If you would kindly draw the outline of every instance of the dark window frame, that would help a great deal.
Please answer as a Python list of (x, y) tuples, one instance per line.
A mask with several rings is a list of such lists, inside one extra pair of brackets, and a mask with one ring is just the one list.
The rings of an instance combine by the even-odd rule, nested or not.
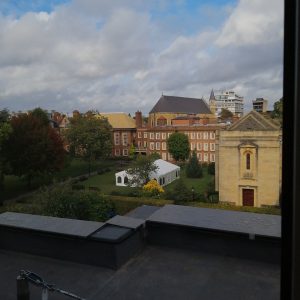
[(281, 269), (281, 299), (289, 299), (296, 300), (300, 299), (300, 291), (299, 287), (300, 277), (300, 185), (300, 129), (300, 107), (299, 103), (300, 97), (300, 62), (299, 57), (300, 45), (300, 25), (299, 21), (300, 11), (300, 0), (295, 1), (285, 0), (284, 5), (284, 60), (283, 83), (283, 150), (282, 189), (282, 246)]

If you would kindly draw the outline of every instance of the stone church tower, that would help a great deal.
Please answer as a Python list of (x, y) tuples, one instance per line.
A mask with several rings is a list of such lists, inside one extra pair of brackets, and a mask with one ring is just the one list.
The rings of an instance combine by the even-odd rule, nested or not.
[(216, 113), (216, 100), (215, 98), (213, 89), (212, 88), (209, 100), (209, 106), (210, 110), (214, 116)]

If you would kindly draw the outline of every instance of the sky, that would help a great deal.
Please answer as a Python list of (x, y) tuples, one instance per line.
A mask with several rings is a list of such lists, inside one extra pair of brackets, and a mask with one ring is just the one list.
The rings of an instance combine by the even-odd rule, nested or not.
[(273, 109), (273, 103), (282, 97), (283, 73), (283, 0), (277, 0), (127, 0), (0, 0), (0, 109), (7, 108), (11, 111), (21, 111), (40, 107), (44, 109), (70, 113), (76, 109), (84, 112), (91, 109), (103, 112), (121, 112), (134, 113), (137, 109), (147, 115), (162, 94), (167, 95), (202, 98), (208, 100), (211, 90), (231, 89), (245, 98), (245, 111), (251, 110), (253, 99), (262, 97), (269, 100), (269, 109)]

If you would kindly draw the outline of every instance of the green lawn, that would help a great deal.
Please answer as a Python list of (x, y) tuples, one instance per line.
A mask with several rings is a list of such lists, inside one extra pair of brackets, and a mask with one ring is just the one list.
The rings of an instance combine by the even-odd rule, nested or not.
[[(28, 189), (26, 180), (22, 178), (15, 176), (5, 176), (4, 181), (4, 189), (0, 191), (0, 199), (5, 200), (10, 199), (37, 189), (38, 188), (43, 185), (51, 183), (54, 179), (60, 181), (72, 177), (74, 177), (88, 173), (88, 163), (82, 160), (78, 159), (73, 159), (62, 171), (58, 172), (51, 177), (50, 176), (38, 177), (33, 179), (31, 189)], [(108, 160), (106, 161), (97, 161), (93, 162), (91, 167), (91, 171), (95, 171), (101, 168), (109, 167), (114, 166), (117, 162)]]
[[(115, 169), (110, 172), (103, 174), (91, 177), (87, 180), (81, 183), (79, 183), (87, 187), (96, 187), (100, 188), (103, 194), (110, 194), (112, 191), (129, 192), (135, 189), (130, 187), (121, 187), (115, 185), (115, 174), (116, 170)], [(208, 174), (206, 168), (203, 170), (204, 176), (201, 178), (187, 178), (183, 169), (181, 172), (181, 177), (189, 189), (193, 187), (195, 191), (202, 194), (204, 193), (208, 183), (213, 180), (213, 176)], [(166, 190), (172, 190), (176, 184), (176, 180), (163, 188)]]
[[(205, 194), (204, 193), (209, 182), (210, 182), (213, 180), (214, 176), (207, 174), (207, 168), (204, 167), (203, 170), (203, 177), (201, 178), (187, 178), (184, 170), (181, 170), (180, 176), (183, 180), (186, 185), (190, 190), (194, 187), (194, 191), (201, 194)], [(173, 188), (176, 183), (176, 179), (175, 181), (168, 185), (163, 188), (167, 191), (168, 190), (174, 189)]]

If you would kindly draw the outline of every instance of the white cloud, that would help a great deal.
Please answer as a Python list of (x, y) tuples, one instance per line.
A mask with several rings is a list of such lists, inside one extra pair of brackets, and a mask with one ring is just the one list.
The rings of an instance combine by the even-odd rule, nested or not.
[[(235, 88), (249, 102), (256, 97), (264, 97), (274, 101), (282, 96), (282, 51), (283, 5), (279, 0), (259, 1), (249, 1), (241, 0), (236, 7), (230, 7), (230, 15), (221, 28), (201, 29), (188, 36), (181, 33), (174, 38), (174, 32), (170, 33), (160, 22), (152, 18), (150, 11), (153, 4), (137, 0), (131, 1), (98, 1), (94, 0), (84, 1), (75, 0), (69, 4), (57, 7), (53, 12), (26, 13), (18, 19), (11, 16), (0, 16), (0, 107), (7, 107), (14, 110), (25, 109), (37, 106), (64, 111), (96, 109), (103, 111), (123, 110), (129, 112), (139, 109), (147, 113), (158, 99), (161, 93), (194, 97), (207, 96), (212, 88)], [(157, 0), (156, 4), (160, 3), (162, 11), (171, 3)]]

